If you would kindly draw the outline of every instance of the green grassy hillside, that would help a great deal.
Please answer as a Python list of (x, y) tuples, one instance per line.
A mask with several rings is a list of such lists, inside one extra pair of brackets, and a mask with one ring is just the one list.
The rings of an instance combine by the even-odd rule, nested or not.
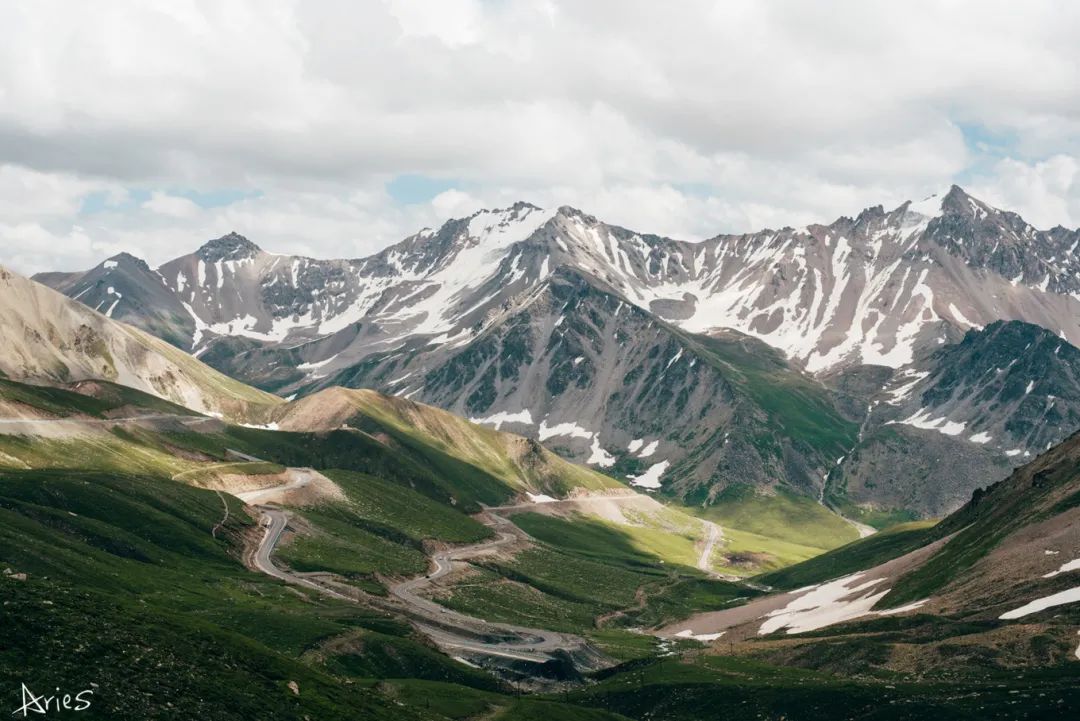
[(742, 657), (699, 655), (689, 658), (659, 658), (616, 670), (599, 683), (572, 693), (570, 699), (623, 714), (631, 718), (671, 721), (729, 721), (733, 719), (788, 719), (800, 721), (834, 721), (841, 719), (876, 721), (920, 721), (927, 719), (947, 721), (1005, 721), (1070, 718), (1080, 712), (1080, 694), (1068, 669), (1032, 670), (960, 680), (874, 677), (859, 673), (853, 679), (799, 668), (785, 668)]
[(895, 526), (792, 566), (755, 577), (755, 581), (779, 589), (795, 589), (840, 577), (875, 566), (919, 548), (937, 537), (933, 521), (918, 521)]
[(855, 444), (859, 425), (844, 418), (837, 410), (828, 390), (811, 378), (793, 370), (779, 352), (752, 338), (731, 332), (712, 336), (690, 336), (706, 358), (727, 371), (735, 381), (768, 416), (770, 428), (775, 435), (790, 438), (797, 447), (809, 448), (829, 460), (842, 456)]
[(86, 381), (72, 384), (67, 388), (33, 385), (0, 378), (0, 403), (12, 404), (6, 409), (10, 412), (21, 407), (31, 417), (67, 417), (79, 415), (95, 418), (107, 418), (121, 411), (130, 411), (134, 414), (143, 413), (164, 413), (182, 415), (196, 415), (188, 409), (153, 395), (117, 384), (104, 381)]
[(486, 478), (493, 478), (516, 491), (530, 490), (560, 496), (575, 488), (595, 490), (622, 487), (616, 480), (585, 467), (573, 464), (549, 451), (537, 442), (470, 422), (440, 409), (368, 390), (334, 387), (275, 409), (273, 416), (282, 428), (288, 430), (328, 430), (350, 428), (379, 438), (416, 462), (441, 472), (461, 474), (463, 465), (474, 469)]
[[(370, 594), (384, 594), (385, 578), (424, 573), (433, 546), (475, 543), (493, 532), (468, 514), (518, 496), (524, 490), (618, 487), (609, 479), (554, 459), (525, 440), (485, 430), (422, 408), (374, 400), (375, 405), (319, 431), (253, 429), (190, 416), (144, 424), (96, 422), (68, 437), (0, 436), (0, 692), (30, 680), (46, 689), (95, 687), (93, 707), (79, 718), (454, 719), (585, 721), (793, 718), (819, 719), (1007, 718), (1021, 699), (1034, 711), (1073, 712), (1077, 704), (1067, 645), (1057, 627), (1039, 626), (1006, 652), (995, 650), (1012, 627), (1003, 622), (922, 615), (888, 618), (744, 644), (662, 640), (641, 632), (700, 611), (727, 609), (761, 593), (747, 586), (709, 578), (698, 570), (702, 525), (672, 506), (653, 512), (630, 509), (626, 525), (581, 513), (562, 517), (522, 511), (510, 518), (533, 539), (532, 544), (471, 559), (465, 572), (431, 591), (441, 604), (479, 617), (582, 634), (618, 664), (555, 696), (522, 696), (492, 674), (442, 654), (400, 617), (284, 584), (243, 567), (242, 548), (260, 534), (255, 519), (236, 497), (191, 485), (214, 482), (216, 473), (278, 475), (286, 466), (320, 468), (343, 492), (290, 510), (291, 521), (274, 557), (298, 571), (331, 571)], [(813, 558), (756, 579), (781, 589), (804, 586), (872, 566), (947, 534), (956, 534), (934, 558), (894, 584), (897, 605), (945, 587), (1015, 531), (1080, 506), (1074, 487), (1078, 441), (985, 492), (938, 526), (908, 523), (855, 542), (852, 526), (797, 493), (754, 494), (735, 487), (715, 506), (698, 511), (724, 527), (716, 555), (758, 554), (759, 567)], [(53, 390), (0, 381), (0, 403), (50, 419), (184, 413), (159, 399), (103, 383)], [(931, 681), (901, 670), (907, 656), (951, 671)], [(1039, 670), (1006, 672), (1004, 663), (1034, 664)]]
[(1008, 539), (1026, 528), (1051, 519), (1080, 507), (1080, 434), (1076, 434), (1042, 455), (1031, 463), (1018, 469), (1006, 479), (976, 492), (966, 505), (942, 521), (937, 528), (938, 537), (956, 534), (923, 565), (901, 577), (881, 603), (882, 607), (899, 606), (937, 593), (964, 575)]
[[(0, 628), (0, 688), (17, 690), (23, 681), (43, 688), (94, 688), (93, 707), (79, 718), (112, 719), (179, 718), (260, 719), (429, 719), (460, 718), (498, 707), (565, 720), (616, 717), (557, 703), (514, 699), (493, 677), (438, 654), (403, 623), (376, 612), (293, 589), (243, 568), (238, 559), (240, 537), (254, 527), (238, 501), (224, 497), (231, 513), (214, 537), (210, 531), (224, 519), (223, 499), (217, 494), (155, 477), (53, 471), (0, 473), (0, 566), (30, 577), (0, 576)], [(428, 680), (443, 683), (439, 694), (414, 693), (413, 684)], [(400, 679), (389, 687), (365, 680)], [(289, 691), (289, 682), (298, 684), (299, 696)], [(455, 524), (459, 534), (468, 523)]]

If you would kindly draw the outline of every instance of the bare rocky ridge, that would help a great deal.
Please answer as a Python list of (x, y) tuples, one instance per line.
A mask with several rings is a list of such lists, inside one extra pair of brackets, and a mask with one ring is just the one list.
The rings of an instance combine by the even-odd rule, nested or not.
[(51, 287), (116, 320), (127, 322), (185, 350), (190, 349), (196, 323), (175, 293), (166, 286), (160, 274), (149, 267), (146, 262), (127, 253), (121, 253), (82, 273), (46, 273), (35, 276), (35, 280)]
[(1013, 467), (1026, 462), (1065, 439), (1080, 426), (1080, 350), (1051, 331), (1019, 321), (997, 321), (984, 329), (970, 330), (959, 343), (944, 346), (893, 375), (881, 387), (862, 391), (866, 414), (859, 443), (830, 476), (829, 487), (851, 502), (917, 510), (922, 514), (940, 516), (954, 509), (988, 479), (1005, 477)]

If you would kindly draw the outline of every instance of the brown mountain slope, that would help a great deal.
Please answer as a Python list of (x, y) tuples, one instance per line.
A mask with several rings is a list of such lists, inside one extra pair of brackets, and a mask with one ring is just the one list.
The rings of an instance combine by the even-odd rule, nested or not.
[(223, 375), (183, 352), (143, 331), (116, 321), (40, 284), (0, 267), (0, 336), (5, 340), (0, 352), (0, 374), (12, 379), (43, 383), (65, 383), (89, 379), (103, 379), (149, 393), (197, 411), (241, 419), (256, 411), (280, 403), (281, 399)]

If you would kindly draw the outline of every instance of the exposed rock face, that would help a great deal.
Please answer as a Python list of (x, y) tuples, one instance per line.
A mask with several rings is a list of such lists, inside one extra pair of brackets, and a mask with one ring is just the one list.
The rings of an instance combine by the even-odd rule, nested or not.
[(36, 280), (57, 290), (112, 318), (133, 324), (181, 348), (190, 349), (196, 322), (173, 290), (168, 287), (159, 273), (151, 269), (144, 261), (126, 253), (121, 253), (82, 273), (46, 273), (35, 276)]
[(863, 394), (868, 406), (861, 441), (833, 473), (830, 484), (845, 491), (848, 500), (908, 509), (939, 516), (953, 509), (987, 478), (999, 478), (1067, 437), (1080, 426), (1080, 350), (1045, 328), (1017, 321), (998, 321), (982, 329), (969, 331), (960, 343), (943, 346), (922, 360), (897, 372), (880, 390)]
[(201, 247), (197, 253), (198, 257), (208, 263), (216, 263), (222, 261), (237, 261), (255, 258), (262, 251), (259, 247), (245, 237), (234, 232), (232, 232), (217, 239), (210, 240)]
[[(170, 339), (231, 375), (287, 395), (304, 394), (334, 383), (370, 387), (428, 402), (538, 438), (573, 457), (653, 485), (654, 479), (686, 498), (706, 499), (732, 480), (783, 483), (821, 494), (824, 476), (843, 472), (842, 488), (869, 502), (902, 502), (922, 510), (946, 508), (968, 493), (974, 478), (936, 491), (879, 496), (852, 452), (882, 428), (916, 449), (929, 429), (901, 422), (925, 407), (894, 398), (896, 388), (934, 372), (929, 403), (967, 431), (935, 440), (1004, 469), (1044, 442), (1073, 430), (1071, 414), (1047, 415), (1050, 430), (1023, 435), (1020, 426), (1036, 423), (1033, 402), (1010, 404), (987, 389), (956, 397), (945, 367), (966, 361), (934, 354), (998, 320), (1021, 320), (1080, 343), (1080, 268), (1074, 254), (1080, 233), (1061, 228), (1037, 231), (1013, 213), (997, 210), (953, 187), (948, 193), (887, 211), (880, 206), (822, 225), (721, 236), (695, 243), (636, 233), (567, 207), (548, 212), (525, 203), (448, 222), (437, 230), (425, 230), (367, 259), (321, 260), (268, 254), (232, 233), (138, 277), (172, 299), (151, 306), (183, 310), (188, 321), (171, 323), (145, 308), (126, 310), (127, 295), (112, 307), (113, 314)], [(101, 278), (50, 275), (41, 278), (82, 301), (101, 304)], [(795, 388), (784, 402), (761, 389)], [(145, 295), (130, 289), (132, 303)]]

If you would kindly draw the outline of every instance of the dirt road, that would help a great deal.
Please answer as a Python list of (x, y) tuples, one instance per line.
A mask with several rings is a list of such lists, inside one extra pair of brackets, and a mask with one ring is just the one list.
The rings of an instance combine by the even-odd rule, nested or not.
[[(485, 620), (454, 611), (418, 595), (416, 591), (451, 572), (454, 561), (489, 552), (499, 547), (521, 541), (526, 536), (507, 520), (492, 513), (489, 509), (482, 520), (498, 532), (495, 539), (435, 553), (431, 559), (434, 568), (427, 574), (402, 581), (389, 587), (395, 610), (404, 612), (412, 618), (416, 626), (438, 645), (449, 651), (470, 653), (543, 663), (555, 659), (555, 652), (584, 650), (587, 645), (584, 639), (570, 634), (500, 623), (490, 623)], [(300, 585), (341, 600), (357, 602), (356, 598), (344, 594), (315, 578), (282, 569), (273, 563), (272, 554), (288, 523), (287, 511), (260, 506), (265, 532), (251, 561), (259, 571), (288, 583)], [(265, 491), (280, 491), (284, 487), (276, 487)], [(378, 606), (379, 600), (371, 599)]]
[(707, 535), (705, 544), (698, 561), (697, 565), (698, 569), (710, 574), (715, 575), (711, 568), (710, 559), (716, 543), (722, 539), (722, 531), (718, 525), (710, 521), (701, 521), (705, 524), (707, 531)]

